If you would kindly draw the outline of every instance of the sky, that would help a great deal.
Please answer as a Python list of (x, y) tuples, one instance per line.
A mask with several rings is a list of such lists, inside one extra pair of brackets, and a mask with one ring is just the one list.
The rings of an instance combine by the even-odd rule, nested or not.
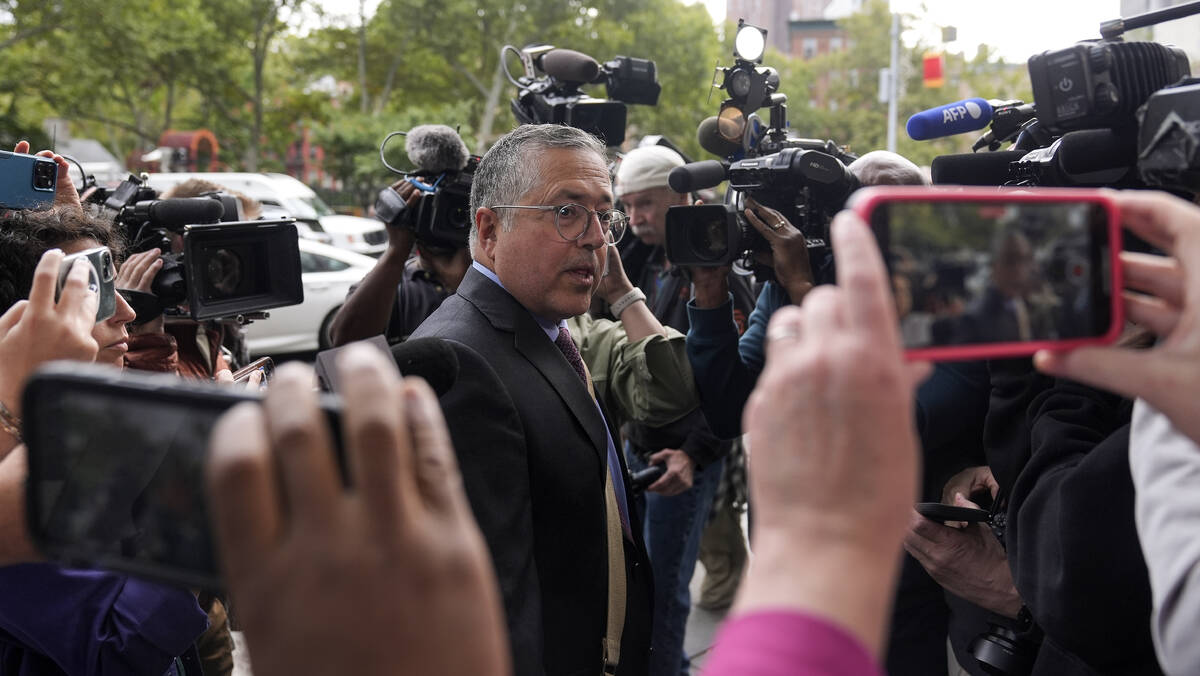
[[(1119, 17), (1120, 0), (891, 0), (892, 10), (917, 15), (928, 43), (940, 40), (940, 26), (953, 25), (958, 29), (958, 41), (949, 49), (973, 55), (980, 42), (996, 47), (1002, 57), (1011, 62), (1022, 62), (1038, 52), (1069, 46), (1079, 40), (1099, 37), (1099, 26), (1102, 21)], [(356, 17), (358, 9), (358, 0), (318, 0), (328, 14)], [(717, 22), (724, 20), (726, 0), (681, 0), (686, 4), (703, 3)], [(367, 0), (367, 12), (372, 13), (380, 0)]]

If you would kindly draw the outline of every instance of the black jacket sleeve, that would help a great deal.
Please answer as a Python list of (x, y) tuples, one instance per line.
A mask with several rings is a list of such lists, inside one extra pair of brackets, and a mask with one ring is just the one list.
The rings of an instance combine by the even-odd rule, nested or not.
[(1128, 460), (1129, 401), (1078, 384), (1061, 380), (1035, 397), (1029, 409), (1030, 459), (1012, 485), (1005, 542), (1017, 589), (1048, 640), (1104, 673), (1158, 673), (1150, 633), (1150, 587), (1134, 524), (1133, 489)]

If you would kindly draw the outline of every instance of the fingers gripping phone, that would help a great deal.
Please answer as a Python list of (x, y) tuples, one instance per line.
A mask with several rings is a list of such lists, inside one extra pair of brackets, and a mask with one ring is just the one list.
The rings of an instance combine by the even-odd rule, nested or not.
[(47, 210), (53, 205), (56, 193), (58, 165), (51, 159), (34, 155), (0, 151), (0, 209), (25, 210)]
[(933, 360), (976, 359), (1028, 356), (1041, 349), (1065, 349), (1115, 341), (1122, 329), (1121, 270), (1118, 260), (1121, 239), (1116, 207), (1106, 193), (1100, 190), (1038, 188), (1034, 189), (875, 187), (857, 191), (848, 205), (871, 225), (889, 269), (904, 346), (910, 358)]
[(262, 376), (261, 384), (269, 383), (274, 374), (274, 365), (273, 360), (269, 357), (263, 357), (248, 364), (231, 375), (235, 383), (246, 382), (255, 371), (262, 371)]
[(95, 322), (99, 323), (113, 316), (116, 310), (116, 291), (115, 286), (116, 268), (110, 249), (102, 246), (64, 256), (59, 268), (55, 294), (56, 302), (60, 297), (68, 276), (76, 260), (87, 259), (91, 264), (89, 275), (89, 287), (100, 296)]
[[(42, 553), (67, 565), (109, 568), (192, 588), (220, 591), (221, 583), (214, 541), (210, 529), (203, 467), (211, 431), (220, 415), (239, 402), (260, 400), (260, 393), (181, 379), (173, 375), (124, 371), (111, 367), (58, 362), (34, 373), (24, 393), (24, 431), (30, 459), (26, 498), (26, 519), (33, 541)], [(328, 397), (322, 401), (336, 440), (340, 438), (336, 400)], [(338, 461), (345, 477), (344, 459), (339, 448)]]

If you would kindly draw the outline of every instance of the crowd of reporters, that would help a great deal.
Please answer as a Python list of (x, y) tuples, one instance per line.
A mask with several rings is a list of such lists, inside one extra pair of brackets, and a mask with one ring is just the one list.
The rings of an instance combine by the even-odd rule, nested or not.
[[(1040, 353), (1034, 358), (929, 365), (904, 361), (900, 278), (889, 273), (864, 223), (847, 211), (832, 223), (832, 259), (811, 261), (804, 235), (778, 211), (748, 199), (744, 218), (768, 242), (772, 279), (761, 284), (726, 267), (679, 269), (660, 248), (665, 207), (693, 200), (668, 188), (664, 176), (683, 161), (658, 145), (629, 152), (603, 196), (582, 206), (588, 222), (572, 241), (555, 213), (556, 234), (605, 271), (588, 284), (598, 303), (549, 328), (574, 342), (582, 383), (601, 409), (602, 429), (621, 430), (621, 469), (664, 465), (645, 497), (624, 507), (630, 587), (655, 614), (630, 623), (617, 673), (676, 673), (689, 668), (682, 647), (691, 577), (718, 489), (734, 462), (748, 464), (752, 560), (705, 673), (949, 673), (1194, 673), (1200, 661), (1190, 634), (1197, 613), (1195, 484), (1200, 458), (1195, 410), (1200, 360), (1200, 209), (1174, 196), (1141, 192), (1114, 193), (1124, 226), (1163, 254), (1122, 254), (1130, 326), (1116, 346)], [(602, 664), (597, 650), (581, 658), (551, 641), (572, 624), (550, 622), (554, 599), (531, 611), (517, 589), (548, 595), (551, 562), (566, 565), (580, 552), (542, 542), (529, 545), (541, 579), (511, 562), (513, 524), (497, 519), (523, 489), (534, 512), (546, 497), (476, 468), (490, 435), (526, 412), (479, 408), (480, 419), (466, 419), (457, 389), (441, 400), (419, 379), (401, 377), (379, 352), (357, 345), (342, 355), (345, 447), (353, 491), (344, 487), (307, 367), (283, 367), (261, 403), (235, 408), (213, 431), (207, 484), (228, 589), (258, 673), (510, 673), (559, 673), (562, 664)], [(61, 158), (57, 204), (47, 212), (8, 212), (0, 223), (0, 450), (0, 673), (224, 673), (230, 668), (231, 639), (223, 599), (114, 573), (74, 569), (39, 560), (24, 527), (20, 391), (36, 366), (63, 358), (228, 382), (225, 327), (164, 321), (152, 303), (135, 308), (120, 294), (113, 314), (99, 323), (85, 263), (76, 263), (56, 299), (56, 277), (63, 255), (105, 245), (121, 261), (117, 281), (124, 291), (146, 294), (161, 264), (159, 249), (125, 255), (120, 233), (84, 211)], [(468, 360), (478, 353), (448, 326), (502, 288), (516, 298), (537, 281), (498, 271), (496, 245), (423, 241), (401, 223), (389, 228), (390, 248), (347, 300), (331, 329), (338, 345), (381, 334), (397, 344), (410, 336), (447, 336)], [(926, 184), (920, 169), (893, 153), (868, 153), (848, 167), (862, 185)], [(525, 193), (552, 182), (551, 157), (596, 163), (587, 139), (531, 140), (543, 153)], [(986, 508), (988, 523), (942, 523), (912, 511), (918, 500)], [(635, 236), (620, 247), (589, 228), (625, 226), (611, 196), (622, 200)], [(480, 162), (476, 190), (503, 190), (496, 151)], [(419, 196), (410, 181), (390, 187), (410, 208)], [(642, 554), (648, 554), (653, 586), (635, 571)], [(479, 211), (540, 206), (475, 203)], [(553, 515), (565, 538), (573, 515)], [(578, 524), (580, 534), (605, 521), (602, 516)], [(587, 597), (602, 606), (612, 589)]]

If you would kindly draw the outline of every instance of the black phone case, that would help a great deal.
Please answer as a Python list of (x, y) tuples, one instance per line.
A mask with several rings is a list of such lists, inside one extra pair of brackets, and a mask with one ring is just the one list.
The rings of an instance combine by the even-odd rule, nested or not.
[(988, 511), (980, 509), (961, 507), (939, 503), (926, 502), (917, 504), (915, 508), (918, 513), (931, 520), (942, 522), (948, 521), (987, 522), (991, 518)]
[[(40, 369), (31, 377), (23, 395), (23, 425), (28, 454), (29, 475), (25, 502), (27, 527), (37, 549), (48, 557), (71, 566), (109, 569), (181, 586), (218, 592), (223, 590), (219, 570), (200, 567), (185, 569), (157, 560), (94, 551), (81, 543), (65, 539), (61, 533), (49, 532), (42, 526), (47, 515), (42, 513), (43, 496), (38, 492), (46, 483), (47, 469), (57, 458), (53, 440), (63, 422), (52, 415), (64, 393), (82, 394), (113, 406), (137, 406), (139, 402), (152, 402), (160, 407), (164, 405), (197, 414), (219, 415), (238, 403), (261, 400), (262, 393), (197, 381), (187, 381), (169, 374), (124, 371), (115, 367), (67, 362), (56, 362)], [(321, 405), (327, 415), (337, 447), (338, 461), (343, 477), (348, 476), (340, 441), (340, 401), (329, 395), (323, 395)], [(144, 454), (145, 450), (132, 445), (104, 451), (116, 453)], [(153, 416), (141, 416), (136, 425), (155, 425)], [(208, 542), (213, 542), (208, 523), (199, 525), (208, 533)], [(201, 472), (194, 481), (205, 481)], [(137, 434), (128, 434), (129, 439), (139, 438)]]

